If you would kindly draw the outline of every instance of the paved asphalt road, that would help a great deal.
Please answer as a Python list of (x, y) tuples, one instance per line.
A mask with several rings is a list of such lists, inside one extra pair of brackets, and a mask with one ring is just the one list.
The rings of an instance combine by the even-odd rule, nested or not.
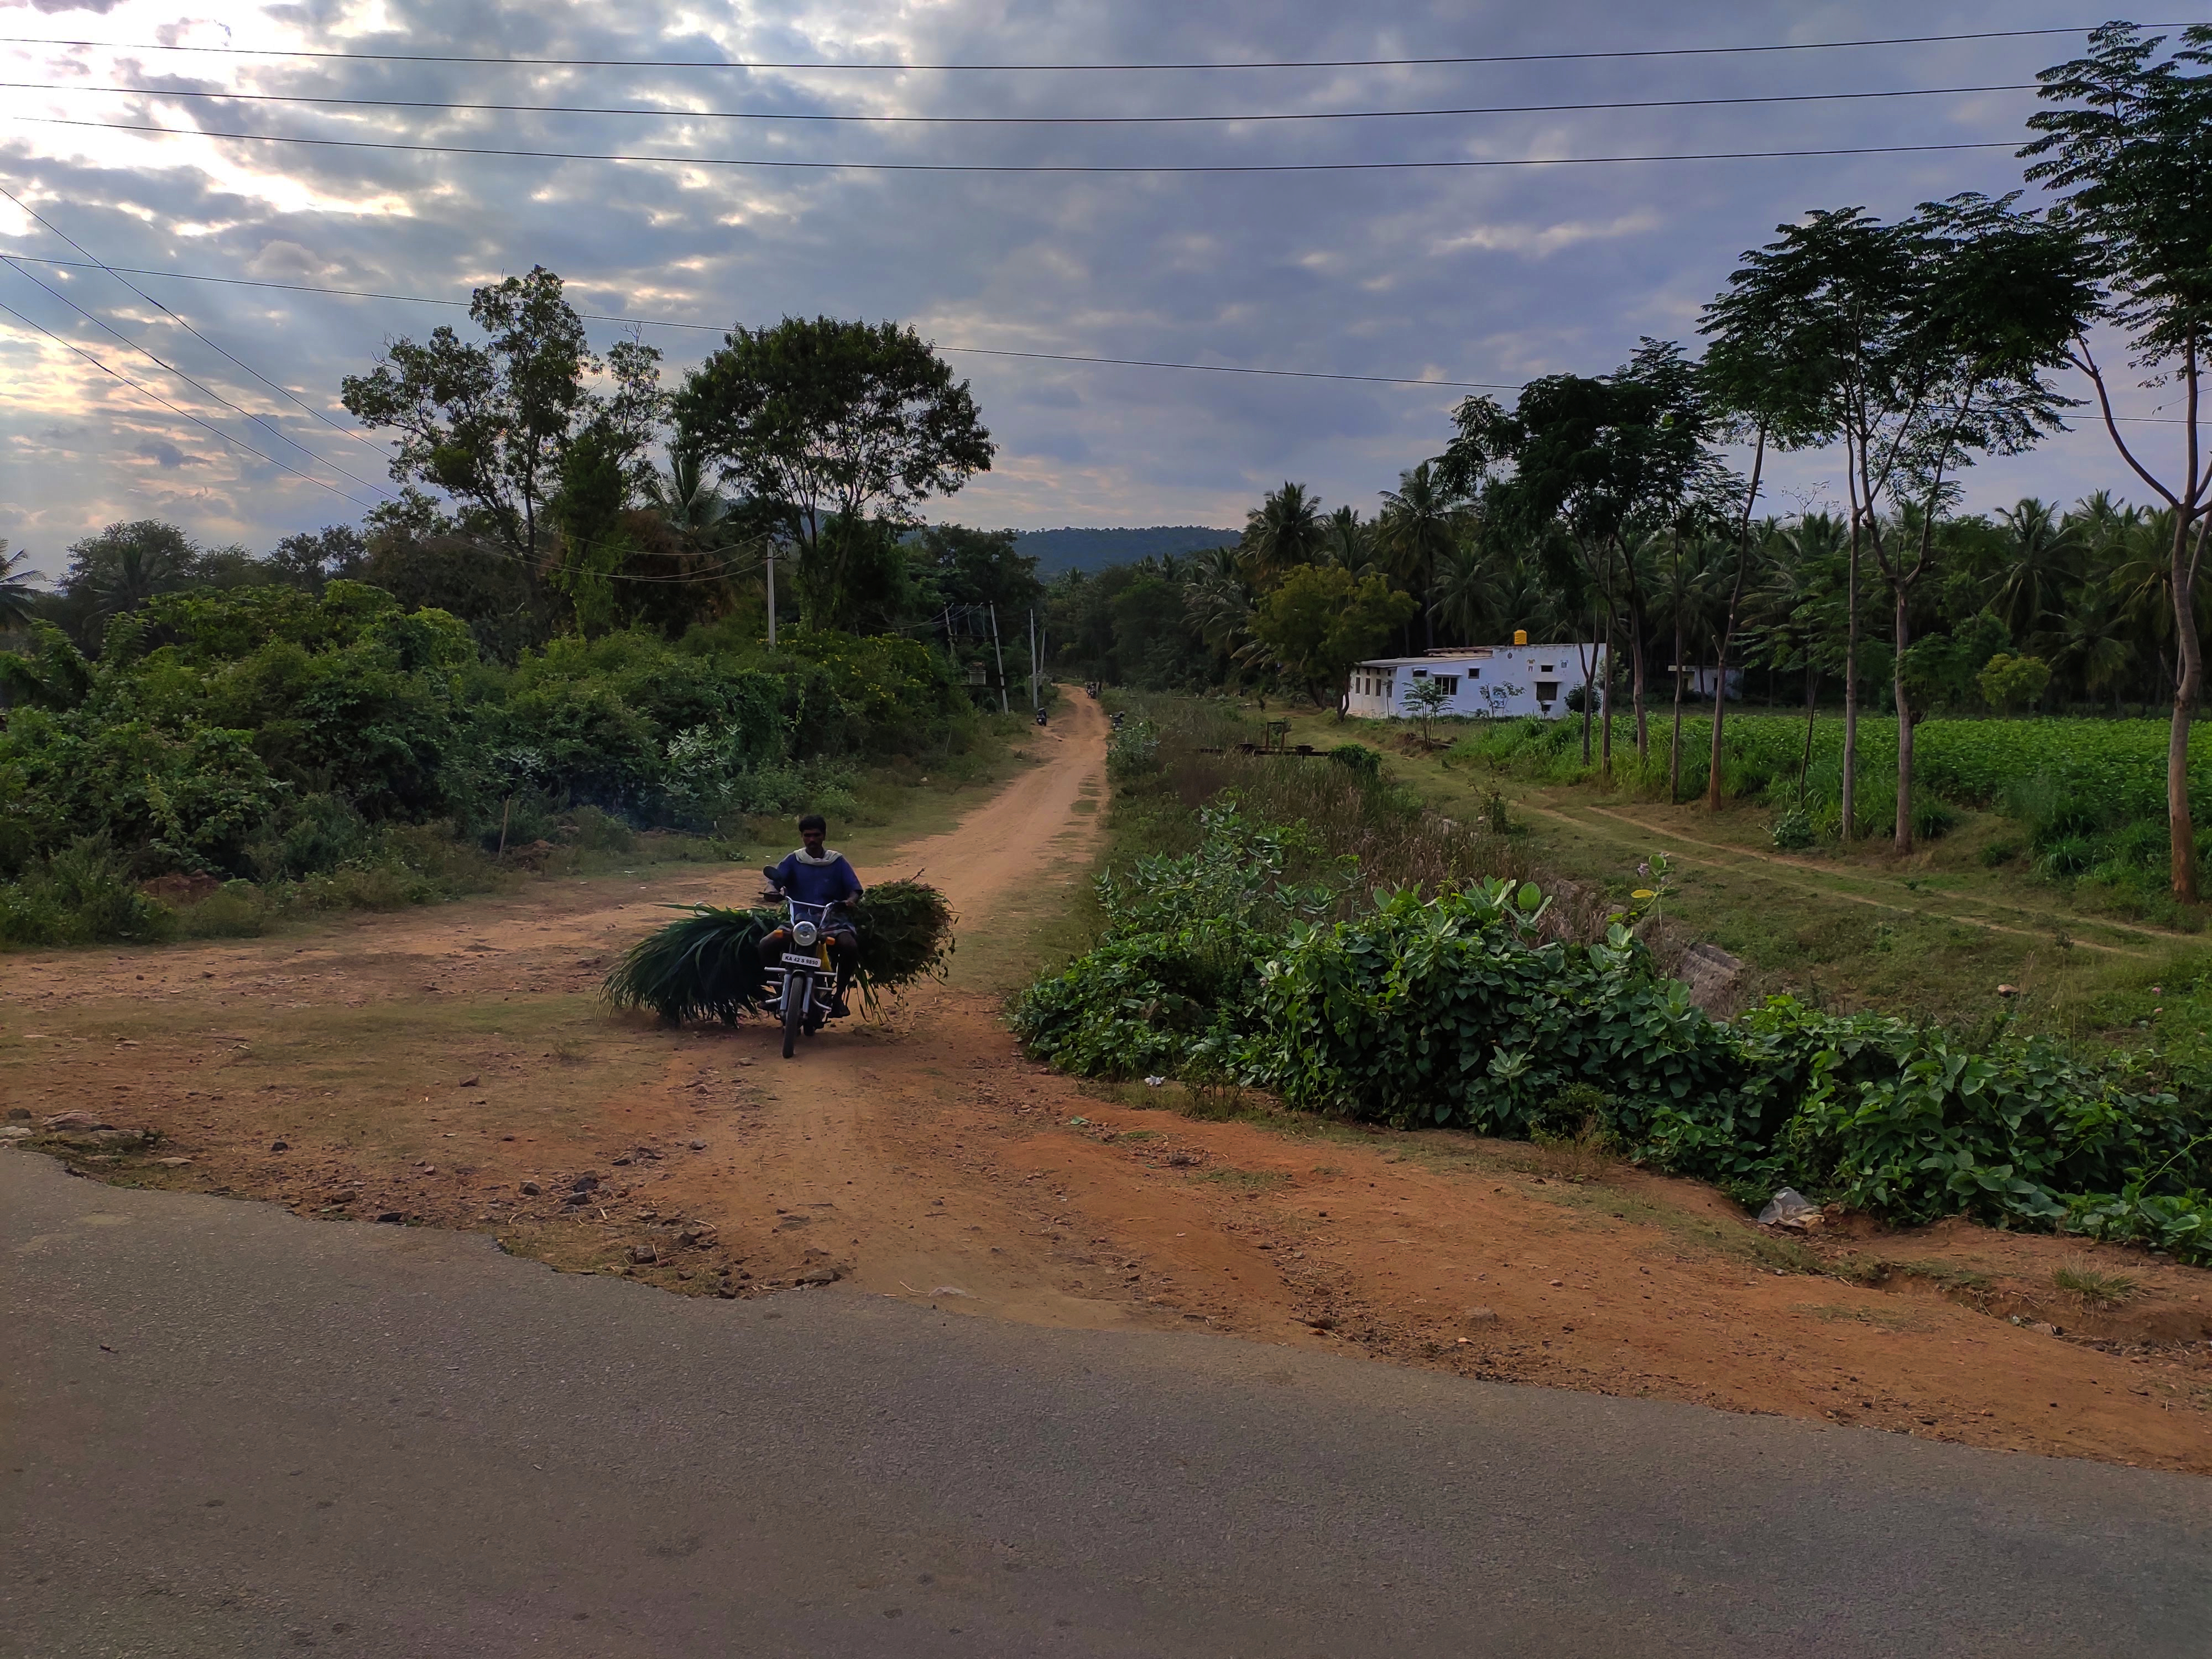
[(1498, 1385), (1201, 1335), (1147, 1337), (1026, 1329), (830, 1291), (745, 1303), (680, 1299), (611, 1279), (556, 1275), (470, 1236), (301, 1220), (264, 1205), (105, 1188), (28, 1153), (0, 1153), (0, 1651), (10, 1656), (357, 1654), (366, 1656), (1315, 1656), (1416, 1655), (2203, 1656), (2212, 1650), (2212, 1481), (1954, 1449), (1869, 1431)]

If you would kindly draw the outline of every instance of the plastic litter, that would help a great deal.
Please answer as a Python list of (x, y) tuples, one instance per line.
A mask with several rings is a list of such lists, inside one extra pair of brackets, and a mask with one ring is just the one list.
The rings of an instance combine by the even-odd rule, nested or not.
[(1758, 1217), (1759, 1224), (1802, 1228), (1808, 1225), (1808, 1217), (1816, 1217), (1820, 1213), (1819, 1206), (1812, 1203), (1794, 1189), (1784, 1188), (1774, 1195)]
[(1159, 1088), (1165, 1085), (1167, 1079), (1164, 1076), (1154, 1075), (1143, 1079), (1146, 1085), (1151, 1088)]

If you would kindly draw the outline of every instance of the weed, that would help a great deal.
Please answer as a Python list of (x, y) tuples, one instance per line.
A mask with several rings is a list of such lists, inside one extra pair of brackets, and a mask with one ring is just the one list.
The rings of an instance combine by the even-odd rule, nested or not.
[(1275, 1190), (1290, 1183), (1290, 1176), (1277, 1171), (1251, 1171), (1224, 1168), (1209, 1171), (1200, 1176), (1201, 1180), (1252, 1192)]
[(1762, 1233), (1752, 1235), (1748, 1244), (1753, 1259), (1771, 1269), (1797, 1274), (1822, 1276), (1828, 1273), (1827, 1264), (1816, 1253), (1793, 1240), (1771, 1237)]
[(2116, 1307), (2136, 1294), (2139, 1287), (2135, 1280), (2124, 1275), (2102, 1271), (2086, 1258), (2070, 1257), (2052, 1272), (2056, 1287), (2075, 1296), (2088, 1308)]

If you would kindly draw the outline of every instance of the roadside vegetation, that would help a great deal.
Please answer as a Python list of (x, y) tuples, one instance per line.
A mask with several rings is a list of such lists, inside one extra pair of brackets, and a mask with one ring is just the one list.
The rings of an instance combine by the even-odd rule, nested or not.
[(1176, 1079), (1195, 1088), (1256, 1087), (1295, 1109), (1404, 1127), (1443, 1127), (1619, 1154), (1712, 1182), (1748, 1205), (1790, 1187), (1811, 1199), (1907, 1224), (1952, 1215), (2144, 1244), (2212, 1264), (2212, 1062), (2203, 1051), (2084, 1046), (2023, 1029), (2002, 1007), (1969, 1030), (1770, 996), (1729, 1021), (1711, 1018), (1662, 967), (1652, 942), (1672, 884), (1665, 854), (1650, 855), (1620, 903), (1543, 877), (1511, 831), (1444, 818), (1364, 748), (1298, 759), (1239, 754), (1237, 742), (1253, 729), (1221, 702), (1147, 698), (1128, 711), (1112, 756), (1118, 858), (1097, 883), (1100, 927), (1093, 948), (1035, 984), (1016, 1006), (1015, 1027), (1032, 1052), (1085, 1076)]
[[(390, 343), (375, 371), (345, 381), (347, 408), (393, 441), (393, 496), (364, 521), (289, 536), (265, 555), (201, 544), (173, 524), (118, 523), (73, 545), (54, 588), (34, 586), (24, 552), (0, 553), (0, 947), (246, 933), (306, 910), (414, 903), (494, 887), (526, 872), (736, 855), (758, 821), (813, 808), (848, 825), (883, 822), (915, 787), (952, 788), (998, 766), (1032, 698), (1026, 614), (1042, 590), (1012, 534), (917, 523), (916, 505), (988, 467), (994, 448), (966, 387), (909, 329), (812, 319), (739, 332), (672, 392), (661, 388), (657, 353), (629, 342), (595, 356), (556, 275), (541, 268), (475, 293), (476, 343), (451, 330)], [(852, 412), (866, 408), (868, 436), (855, 445)]]

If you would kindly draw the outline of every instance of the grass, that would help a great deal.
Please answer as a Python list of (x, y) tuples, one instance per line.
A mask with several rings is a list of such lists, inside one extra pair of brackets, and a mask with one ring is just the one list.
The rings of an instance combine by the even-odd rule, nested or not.
[(1207, 1171), (1199, 1177), (1204, 1181), (1247, 1192), (1261, 1192), (1275, 1190), (1290, 1184), (1291, 1176), (1279, 1171), (1255, 1171), (1223, 1168)]
[[(1662, 955), (1694, 939), (1719, 946), (1744, 963), (1743, 997), (1787, 990), (1820, 1007), (1867, 1008), (1972, 1029), (2004, 1012), (2023, 1028), (2100, 1041), (2187, 1051), (2212, 1024), (2212, 949), (2191, 933), (2112, 913), (2094, 885), (2048, 881), (2021, 862), (1985, 864), (1985, 850), (2023, 840), (2020, 825), (1996, 812), (1965, 809), (1954, 830), (1899, 860), (1884, 841), (1786, 854), (1772, 846), (1771, 808), (1734, 800), (1716, 816), (1698, 803), (1669, 806), (1628, 787), (1609, 789), (1574, 767), (1556, 776), (1497, 767), (1464, 750), (1424, 751), (1405, 727), (1301, 712), (1292, 716), (1292, 740), (1322, 745), (1354, 738), (1387, 751), (1386, 775), (1456, 822), (1480, 822), (1494, 796), (1505, 804), (1511, 861), (1599, 902), (1622, 900), (1637, 883), (1636, 866), (1664, 850), (1675, 872), (1656, 942)], [(1664, 726), (1654, 723), (1654, 750), (1663, 753)]]
[(2055, 1286), (2078, 1297), (2087, 1308), (2106, 1308), (2118, 1306), (2132, 1297), (2139, 1288), (2136, 1281), (2125, 1275), (2103, 1271), (2084, 1258), (2069, 1258), (2052, 1272)]

